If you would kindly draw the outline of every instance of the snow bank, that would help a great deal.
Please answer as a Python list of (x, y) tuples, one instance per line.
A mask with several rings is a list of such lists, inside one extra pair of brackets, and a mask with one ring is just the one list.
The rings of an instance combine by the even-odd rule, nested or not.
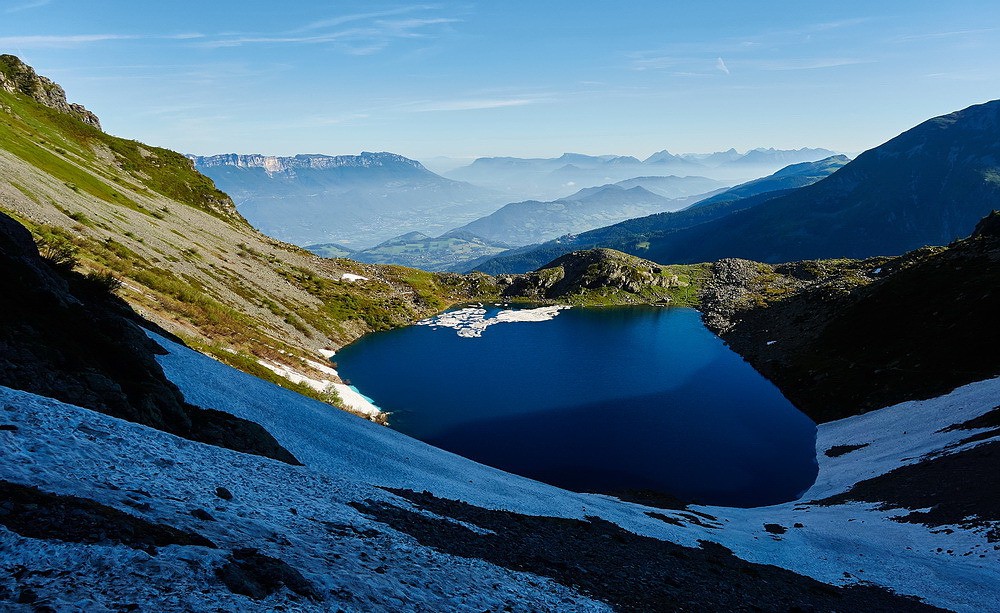
[[(609, 611), (608, 607), (536, 575), (509, 571), (481, 561), (447, 556), (366, 519), (346, 503), (390, 497), (384, 492), (353, 479), (194, 442), (57, 401), (0, 387), (0, 421), (18, 429), (0, 431), (0, 479), (33, 485), (52, 493), (82, 496), (150, 521), (198, 533), (219, 547), (164, 546), (154, 555), (110, 542), (91, 545), (25, 538), (0, 526), (0, 588), (14, 594), (28, 585), (42, 602), (59, 611), (118, 611), (124, 603), (137, 602), (149, 611), (291, 611), (502, 610), (511, 604), (519, 610), (554, 610)], [(283, 590), (259, 602), (227, 591), (214, 574), (234, 548), (253, 547), (296, 568), (327, 600), (311, 604)], [(206, 511), (214, 520), (206, 522), (193, 516), (191, 510)], [(218, 487), (228, 488), (233, 497), (227, 501), (215, 494)], [(337, 412), (376, 431), (388, 430)], [(30, 570), (16, 582), (13, 577), (18, 567)]]
[(347, 408), (356, 413), (362, 414), (373, 418), (382, 414), (381, 409), (375, 405), (372, 399), (364, 395), (356, 387), (340, 383), (332, 383), (342, 402)]
[[(302, 383), (321, 393), (332, 390), (336, 391), (342, 402), (343, 407), (354, 413), (372, 418), (376, 418), (382, 414), (381, 409), (374, 404), (372, 400), (359, 392), (355, 387), (327, 379), (314, 379), (285, 365), (275, 363), (264, 360), (258, 360), (259, 364), (294, 383)], [(328, 375), (333, 379), (339, 378), (338, 372), (329, 365), (306, 359), (306, 364), (313, 369)]]

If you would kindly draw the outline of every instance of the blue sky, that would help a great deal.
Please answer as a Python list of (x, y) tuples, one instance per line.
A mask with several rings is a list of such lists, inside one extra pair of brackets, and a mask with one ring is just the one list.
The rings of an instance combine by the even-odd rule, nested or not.
[(657, 150), (704, 152), (730, 148), (820, 146), (850, 153), (870, 148), (930, 117), (1000, 97), (1000, 3), (993, 1), (767, 2), (569, 1), (442, 2), (438, 3), (185, 0), (157, 3), (111, 0), (0, 0), (0, 52), (15, 53), (66, 88), (70, 98), (97, 112), (109, 133), (191, 153), (350, 153), (385, 150), (414, 157), (503, 155), (548, 156), (568, 151), (645, 156)]

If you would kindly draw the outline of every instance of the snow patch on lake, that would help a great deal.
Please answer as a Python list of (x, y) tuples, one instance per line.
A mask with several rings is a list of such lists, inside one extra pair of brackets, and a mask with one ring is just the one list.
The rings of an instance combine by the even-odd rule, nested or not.
[(501, 323), (524, 322), (538, 322), (550, 320), (557, 316), (560, 311), (571, 307), (564, 305), (555, 305), (529, 309), (514, 309), (501, 311), (492, 317), (487, 317), (487, 309), (480, 307), (469, 307), (448, 312), (417, 322), (417, 325), (429, 326), (435, 329), (439, 327), (456, 329), (458, 336), (466, 338), (480, 338), (487, 327)]

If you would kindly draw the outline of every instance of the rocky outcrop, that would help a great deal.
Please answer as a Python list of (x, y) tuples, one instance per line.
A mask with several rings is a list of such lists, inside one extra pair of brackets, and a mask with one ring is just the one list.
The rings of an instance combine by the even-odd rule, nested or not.
[(44, 105), (77, 118), (89, 125), (100, 130), (101, 126), (99, 119), (95, 114), (79, 104), (68, 102), (64, 89), (49, 79), (36, 73), (33, 68), (22, 62), (17, 56), (0, 54), (0, 88), (11, 93), (25, 95)]
[(946, 248), (923, 248), (891, 259), (806, 261), (773, 266), (744, 260), (721, 260), (714, 265), (714, 278), (704, 285), (702, 305), (705, 323), (758, 370), (776, 384), (794, 405), (820, 423), (909, 400), (932, 398), (965, 384), (1000, 374), (1000, 330), (994, 323), (1000, 304), (1000, 216), (996, 211), (979, 222), (973, 235)]
[(164, 352), (135, 323), (141, 321), (128, 305), (108, 290), (114, 285), (73, 272), (71, 260), (44, 260), (39, 254), (28, 230), (9, 217), (0, 213), (0, 385), (39, 394), (175, 434), (189, 439), (298, 464), (297, 460), (258, 424), (218, 411), (197, 407), (187, 403), (178, 388), (165, 376), (154, 355)]
[(660, 301), (665, 302), (671, 301), (666, 290), (681, 287), (681, 282), (676, 275), (671, 274), (661, 265), (610, 249), (596, 249), (584, 251), (577, 251), (560, 257), (536, 271), (521, 275), (499, 275), (497, 279), (504, 297), (550, 299), (563, 298), (595, 290), (617, 292), (650, 298), (662, 294)]

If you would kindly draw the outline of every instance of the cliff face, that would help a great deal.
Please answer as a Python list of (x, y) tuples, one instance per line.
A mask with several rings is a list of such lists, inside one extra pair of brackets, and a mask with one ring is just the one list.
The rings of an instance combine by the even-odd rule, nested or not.
[(94, 128), (101, 129), (99, 118), (95, 114), (79, 104), (68, 102), (64, 89), (46, 77), (38, 75), (31, 67), (25, 64), (14, 55), (0, 55), (0, 89), (12, 93), (25, 95), (46, 106), (75, 117)]
[(417, 170), (427, 172), (419, 162), (397, 154), (382, 152), (377, 153), (363, 152), (359, 155), (346, 155), (334, 156), (315, 154), (305, 154), (283, 157), (258, 154), (224, 154), (209, 156), (187, 156), (200, 168), (234, 167), (239, 168), (262, 168), (269, 174), (292, 173), (296, 170), (308, 169), (315, 170), (322, 170), (342, 168), (367, 168), (380, 167)]

